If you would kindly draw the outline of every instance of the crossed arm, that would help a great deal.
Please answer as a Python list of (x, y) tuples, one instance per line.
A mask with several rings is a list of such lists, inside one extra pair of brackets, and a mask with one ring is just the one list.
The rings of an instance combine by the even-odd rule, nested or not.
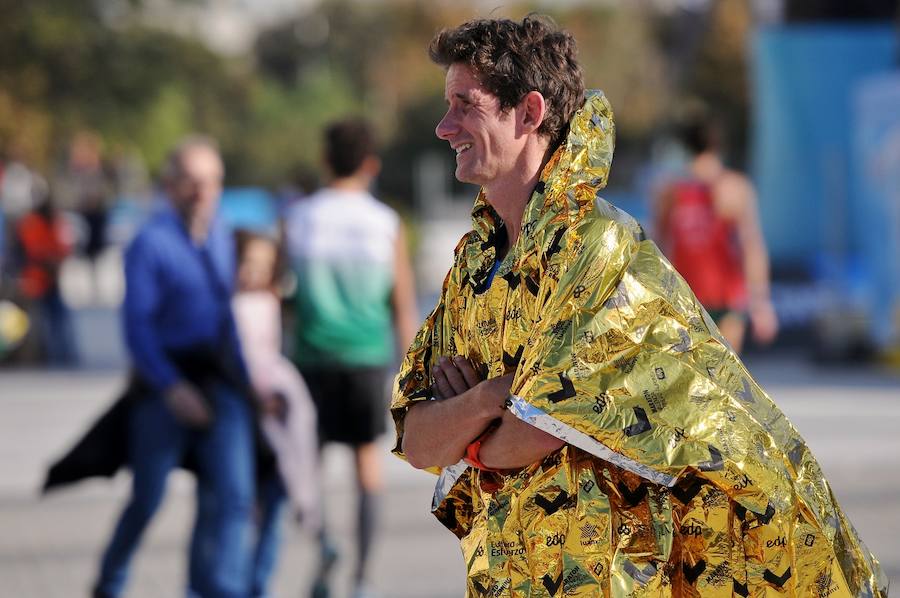
[(443, 356), (433, 368), (435, 400), (418, 402), (410, 407), (404, 421), (403, 452), (414, 467), (447, 466), (457, 463), (463, 456), (467, 446), (474, 440), (495, 420), (500, 419), (500, 426), (483, 442), (479, 455), (481, 460), (486, 466), (497, 469), (512, 469), (524, 467), (539, 460), (563, 446), (564, 442), (520, 420), (505, 408), (513, 378), (512, 374), (482, 381), (468, 360), (457, 355), (451, 359)]

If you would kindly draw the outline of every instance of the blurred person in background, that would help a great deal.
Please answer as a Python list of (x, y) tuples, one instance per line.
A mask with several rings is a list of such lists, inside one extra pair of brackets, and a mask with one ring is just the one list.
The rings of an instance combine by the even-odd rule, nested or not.
[(57, 180), (60, 205), (75, 212), (83, 219), (84, 235), (80, 248), (91, 267), (90, 272), (94, 282), (92, 289), (98, 289), (97, 281), (96, 262), (106, 245), (106, 237), (108, 214), (114, 191), (112, 178), (103, 161), (103, 144), (101, 138), (93, 132), (83, 131), (75, 135), (70, 144), (66, 164)]
[(216, 215), (224, 173), (221, 158), (213, 140), (193, 136), (180, 143), (169, 155), (163, 177), (169, 204), (145, 224), (127, 250), (125, 258), (126, 293), (122, 309), (125, 338), (133, 365), (132, 402), (128, 416), (128, 462), (133, 473), (132, 494), (104, 553), (93, 596), (114, 598), (123, 594), (130, 562), (146, 527), (162, 501), (167, 475), (190, 455), (196, 468), (198, 505), (190, 549), (189, 596), (208, 598), (243, 598), (249, 593), (251, 522), (254, 486), (254, 414), (249, 395), (249, 383), (231, 310), (236, 264), (233, 234)]
[(2, 169), (0, 176), (0, 220), (4, 228), (0, 236), (4, 242), (0, 249), (0, 286), (0, 291), (9, 295), (18, 295), (16, 280), (21, 264), (21, 248), (18, 244), (16, 227), (19, 219), (32, 210), (39, 199), (46, 197), (49, 191), (46, 179), (30, 167), (26, 158), (26, 151), (22, 144), (13, 142), (8, 146), (6, 154), (3, 158)]
[(742, 351), (748, 316), (755, 341), (769, 344), (777, 335), (778, 323), (770, 298), (770, 273), (768, 253), (760, 226), (755, 189), (746, 176), (725, 166), (720, 155), (721, 142), (718, 128), (708, 119), (695, 117), (681, 126), (681, 141), (692, 157), (685, 176), (664, 186), (655, 202), (654, 227), (660, 246), (714, 320), (720, 331), (736, 352)]
[(314, 531), (321, 529), (319, 497), (318, 450), (315, 408), (305, 383), (293, 365), (281, 352), (282, 340), (281, 306), (278, 284), (280, 256), (279, 246), (271, 237), (241, 229), (237, 234), (238, 267), (237, 290), (232, 303), (244, 357), (258, 404), (261, 430), (276, 459), (276, 471), (258, 473), (256, 528), (257, 536), (251, 580), (251, 598), (269, 597), (268, 590), (280, 547), (283, 513), (288, 496), (295, 516), (303, 525)]
[(7, 219), (5, 206), (3, 200), (2, 192), (4, 184), (4, 178), (7, 162), (6, 154), (0, 148), (0, 298), (5, 298), (10, 291), (7, 285), (8, 260), (10, 259), (10, 249), (8, 245), (10, 241), (10, 236), (7, 232)]
[(32, 318), (37, 332), (41, 356), (49, 364), (55, 366), (69, 366), (77, 364), (78, 358), (71, 314), (63, 298), (60, 286), (60, 270), (64, 261), (71, 253), (73, 239), (69, 224), (55, 209), (53, 197), (49, 193), (35, 199), (36, 206), (18, 220), (16, 227), (16, 240), (21, 262), (18, 274), (19, 295), (31, 304)]
[(44, 197), (48, 192), (48, 187), (46, 179), (29, 165), (29, 161), (26, 157), (27, 152), (20, 144), (12, 143), (9, 149), (8, 158), (3, 166), (3, 175), (0, 179), (0, 205), (6, 221), (7, 232), (14, 228), (17, 220), (36, 206), (36, 200)]
[(573, 36), (542, 16), (532, 15), (519, 22), (503, 19), (477, 20), (439, 32), (430, 45), (431, 60), (446, 68), (445, 95), (447, 110), (435, 131), (456, 152), (456, 178), (482, 187), (471, 212), (473, 228), (460, 240), (438, 304), (422, 325), (397, 377), (392, 406), (397, 433), (395, 452), (416, 467), (440, 473), (431, 507), (436, 517), (460, 539), (467, 576), (467, 596), (612, 596), (618, 598), (721, 596), (887, 596), (887, 579), (838, 506), (809, 448), (726, 343), (682, 279), (630, 216), (598, 196), (608, 179), (613, 157), (615, 130), (611, 106), (601, 92), (586, 92)]
[[(356, 535), (357, 558), (354, 576), (354, 597), (370, 595), (365, 582), (366, 566), (375, 531), (379, 497), (382, 487), (382, 455), (375, 440), (384, 433), (388, 370), (396, 358), (396, 347), (407, 347), (415, 331), (416, 312), (413, 277), (401, 220), (396, 212), (373, 197), (370, 189), (380, 170), (373, 131), (365, 121), (350, 119), (330, 124), (324, 132), (325, 164), (332, 178), (326, 187), (293, 205), (286, 216), (285, 231), (290, 264), (296, 276), (294, 358), (309, 387), (317, 409), (321, 442), (345, 443), (354, 449), (359, 494)], [(312, 591), (315, 597), (328, 596), (328, 571), (335, 555), (323, 530), (321, 567)]]

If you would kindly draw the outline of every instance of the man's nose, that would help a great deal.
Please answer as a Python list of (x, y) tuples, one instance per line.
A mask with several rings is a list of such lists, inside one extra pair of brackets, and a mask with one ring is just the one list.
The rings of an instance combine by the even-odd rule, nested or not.
[(455, 118), (448, 112), (443, 117), (436, 127), (435, 132), (436, 136), (440, 139), (449, 141), (452, 136), (458, 131), (458, 125)]

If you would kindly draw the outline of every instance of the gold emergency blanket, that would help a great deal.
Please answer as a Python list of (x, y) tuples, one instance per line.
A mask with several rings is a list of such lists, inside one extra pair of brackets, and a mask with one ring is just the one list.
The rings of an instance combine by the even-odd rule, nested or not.
[(488, 286), (487, 278), (496, 258), (495, 242), (502, 224), (481, 193), (473, 209), (473, 230), (460, 241), (438, 305), (427, 319), (403, 362), (392, 401), (400, 457), (404, 415), (411, 402), (430, 399), (431, 369), (439, 356), (465, 355), (489, 378), (514, 371), (512, 411), (519, 417), (567, 442), (561, 450), (514, 475), (480, 472), (461, 463), (441, 470), (433, 506), (436, 517), (460, 538), (467, 569), (468, 595), (505, 597), (594, 596), (886, 597), (888, 581), (838, 506), (819, 466), (800, 436), (731, 351), (687, 285), (630, 216), (596, 196), (607, 180), (613, 152), (614, 128), (610, 106), (602, 94), (593, 92), (571, 123), (568, 141), (553, 154), (526, 209), (521, 233)]

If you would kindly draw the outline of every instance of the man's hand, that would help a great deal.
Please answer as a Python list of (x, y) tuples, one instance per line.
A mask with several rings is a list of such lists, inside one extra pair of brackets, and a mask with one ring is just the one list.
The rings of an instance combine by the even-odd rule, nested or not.
[(206, 428), (211, 424), (213, 415), (208, 403), (196, 388), (188, 382), (179, 381), (167, 389), (164, 394), (165, 403), (177, 420), (187, 426), (197, 428)]
[(510, 397), (510, 393), (511, 387), (515, 374), (511, 373), (503, 376), (487, 379), (480, 383), (479, 388), (479, 393), (484, 403), (502, 411), (507, 408), (507, 401)]
[(435, 398), (442, 400), (457, 396), (476, 386), (482, 380), (478, 374), (467, 359), (461, 356), (455, 356), (451, 358), (441, 357), (431, 371), (435, 382), (433, 388)]
[(468, 360), (460, 356), (451, 358), (443, 357), (433, 366), (432, 373), (434, 380), (432, 391), (436, 400), (430, 401), (419, 401), (411, 405), (404, 421), (402, 449), (408, 460), (414, 467), (421, 468), (452, 465), (461, 459), (468, 444), (480, 435), (490, 423), (503, 415), (512, 380), (512, 375), (482, 381), (480, 376)]
[(778, 322), (777, 317), (771, 302), (767, 300), (758, 302), (750, 307), (749, 312), (752, 332), (755, 340), (762, 344), (768, 344), (772, 342), (776, 336), (778, 331)]
[(499, 416), (498, 410), (504, 410), (506, 401), (509, 396), (514, 374), (508, 374), (504, 376), (483, 380), (468, 360), (460, 355), (452, 358), (441, 357), (433, 369), (434, 384), (433, 391), (436, 398), (442, 400), (458, 396), (473, 388), (478, 395), (480, 406), (484, 407), (488, 415), (494, 413)]
[[(496, 431), (484, 441), (480, 453), (482, 462), (487, 466), (499, 469), (517, 469), (538, 461), (564, 445), (563, 441), (519, 419), (507, 410), (507, 401), (509, 397), (514, 374), (482, 380), (470, 363), (464, 357), (458, 356), (451, 358), (441, 357), (433, 369), (435, 398), (453, 404), (458, 398), (471, 397), (471, 402), (465, 412), (489, 424), (499, 417), (502, 421)], [(443, 442), (442, 447), (453, 445), (455, 449), (457, 443)], [(470, 433), (462, 439), (471, 441), (474, 437)], [(455, 453), (445, 460), (453, 463)], [(447, 426), (446, 419), (435, 425)], [(485, 423), (481, 423), (480, 432), (484, 430)]]

